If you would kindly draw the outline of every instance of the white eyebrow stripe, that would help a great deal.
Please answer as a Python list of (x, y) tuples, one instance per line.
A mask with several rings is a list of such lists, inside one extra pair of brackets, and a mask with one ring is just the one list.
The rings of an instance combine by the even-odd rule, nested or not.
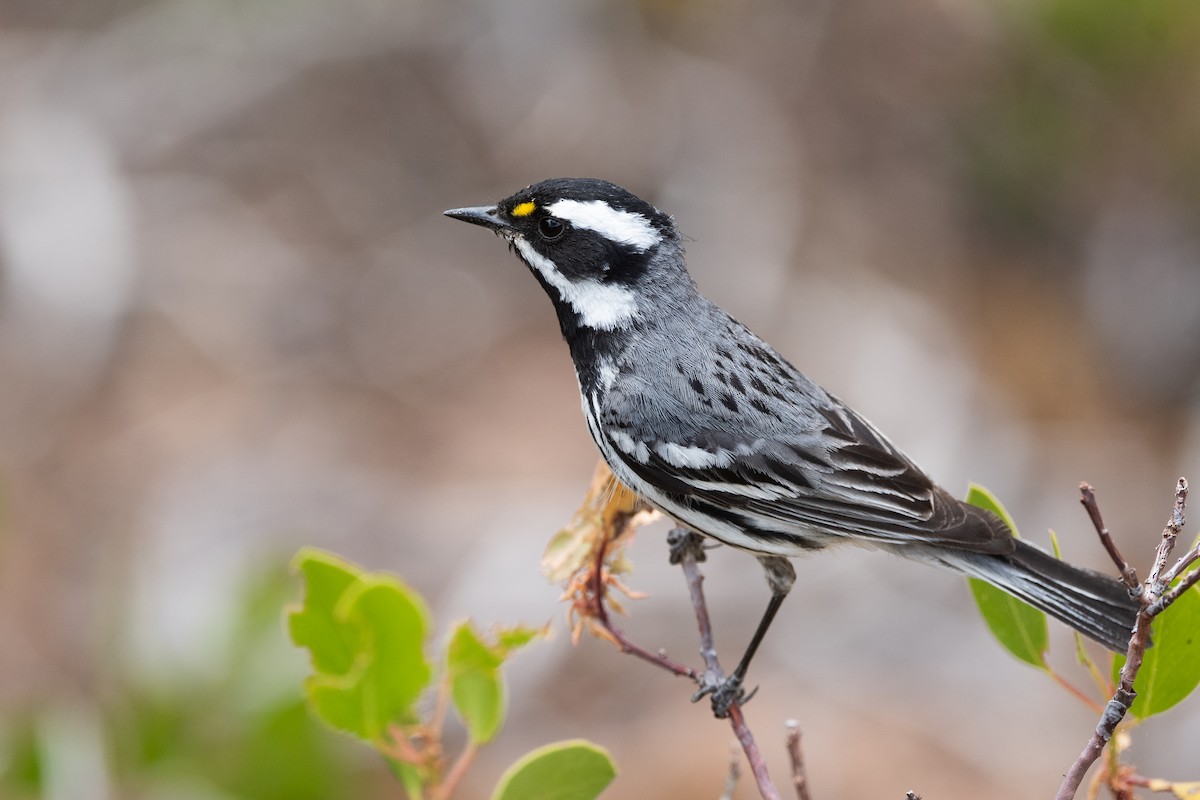
[(623, 286), (606, 284), (590, 279), (573, 282), (560, 272), (554, 262), (540, 253), (522, 236), (515, 236), (512, 241), (523, 259), (545, 279), (559, 294), (562, 300), (570, 305), (576, 312), (585, 326), (602, 330), (612, 330), (626, 325), (640, 313), (634, 292)]
[(631, 247), (640, 252), (645, 252), (662, 241), (662, 237), (645, 216), (639, 213), (616, 209), (602, 200), (584, 201), (561, 199), (545, 207), (553, 216), (569, 222), (576, 227), (593, 231), (611, 240)]

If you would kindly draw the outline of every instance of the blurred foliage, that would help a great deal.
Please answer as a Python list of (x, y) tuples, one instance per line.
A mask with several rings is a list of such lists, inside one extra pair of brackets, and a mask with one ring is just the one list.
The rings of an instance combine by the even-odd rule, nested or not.
[(1131, 3), (1120, 0), (1051, 0), (1012, 6), (1002, 19), (1009, 30), (998, 53), (999, 65), (991, 89), (972, 103), (961, 131), (961, 174), (977, 220), (996, 242), (1068, 249), (1077, 246), (1092, 208), (1115, 169), (1150, 158), (1150, 173), (1166, 177), (1168, 190), (1200, 212), (1200, 117), (1194, 113), (1192, 99), (1200, 85), (1200, 5), (1184, 0), (1155, 0)]
[[(511, 654), (545, 633), (522, 625), (501, 628), (486, 636), (468, 621), (457, 624), (451, 633), (438, 674), (426, 654), (430, 615), (422, 596), (394, 575), (369, 572), (330, 553), (305, 547), (292, 562), (305, 580), (305, 599), (287, 615), (293, 641), (310, 652), (315, 673), (305, 681), (305, 690), (314, 713), (331, 727), (355, 735), (390, 760), (409, 798), (449, 798), (480, 747), (493, 739), (502, 725), (507, 707), (502, 668)], [(560, 800), (592, 800), (616, 777), (615, 765), (605, 751), (585, 741), (568, 741), (547, 745), (527, 755), (506, 771), (495, 793), (495, 798), (542, 798)], [(467, 743), (450, 765), (442, 736), (448, 699), (468, 730)], [(432, 684), (436, 695), (431, 703), (419, 702)]]
[(536, 749), (520, 759), (503, 775), (493, 796), (493, 800), (587, 800), (598, 795), (616, 777), (612, 759), (605, 750), (583, 740), (561, 742)]
[(382, 574), (369, 574), (330, 554), (304, 550), (295, 561), (305, 580), (306, 592), (303, 606), (289, 614), (289, 628), (294, 643), (309, 650), (316, 673), (306, 680), (305, 690), (316, 714), (330, 726), (373, 742), (384, 742), (390, 735), (389, 726), (414, 724), (418, 718), (412, 706), (431, 680), (432, 666), (423, 652), (431, 616), (421, 596), (397, 578)]
[[(287, 651), (277, 612), (289, 593), (289, 577), (280, 569), (259, 575), (247, 589), (237, 620), (231, 620), (230, 668), (208, 679), (182, 672), (174, 679), (149, 685), (133, 682), (132, 673), (105, 666), (120, 677), (106, 690), (102, 706), (67, 710), (72, 716), (94, 723), (111, 786), (107, 795), (101, 787), (92, 787), (98, 796), (141, 797), (187, 797), (192, 799), (303, 800), (349, 796), (369, 797), (370, 776), (361, 757), (309, 716), (298, 686), (274, 684), (264, 692), (259, 667), (278, 668), (279, 660), (268, 655)], [(54, 721), (64, 713), (61, 700), (29, 707), (28, 712), (0, 723), (0, 798), (26, 800), (47, 797), (52, 784), (53, 764), (74, 755)]]
[(1178, 84), (1196, 79), (1196, 56), (1200, 41), (1200, 6), (1189, 0), (1143, 0), (1139, 2), (1120, 0), (1055, 0), (1033, 4), (1028, 8), (1033, 20), (1043, 34), (1063, 51), (1091, 70), (1102, 83), (1123, 92), (1137, 93), (1149, 83)]

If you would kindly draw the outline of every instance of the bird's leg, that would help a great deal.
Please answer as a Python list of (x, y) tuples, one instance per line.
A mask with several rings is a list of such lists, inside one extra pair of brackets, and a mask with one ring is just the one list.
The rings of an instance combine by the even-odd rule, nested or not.
[(796, 574), (789, 560), (779, 556), (758, 556), (772, 594), (768, 605), (743, 656), (732, 673), (719, 683), (703, 686), (692, 699), (696, 700), (710, 694), (714, 715), (721, 719), (727, 716), (731, 705), (744, 702), (750, 698), (741, 687), (751, 661), (778, 611), (795, 582)]

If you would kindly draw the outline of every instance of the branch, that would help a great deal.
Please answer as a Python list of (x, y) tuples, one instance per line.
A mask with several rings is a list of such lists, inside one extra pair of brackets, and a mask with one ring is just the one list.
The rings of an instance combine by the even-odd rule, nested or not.
[(1194, 563), (1200, 559), (1200, 541), (1196, 542), (1195, 546), (1181, 557), (1167, 573), (1164, 577), (1164, 582), (1171, 583), (1188, 569)]
[(1177, 483), (1175, 499), (1171, 516), (1163, 531), (1160, 543), (1157, 549), (1155, 561), (1146, 584), (1156, 590), (1156, 594), (1161, 594), (1164, 588), (1163, 582), (1160, 576), (1175, 545), (1178, 536), (1184, 526), (1185, 520), (1185, 508), (1188, 491), (1188, 484), (1185, 478), (1180, 478)]
[(430, 796), (431, 800), (446, 800), (452, 796), (459, 783), (478, 753), (478, 744), (469, 741), (446, 775), (442, 783), (431, 792)]
[(801, 735), (797, 720), (788, 720), (785, 725), (787, 731), (786, 738), (786, 746), (791, 764), (792, 780), (798, 800), (811, 800), (805, 768), (800, 748)]
[(730, 760), (724, 790), (719, 800), (734, 800), (737, 783), (741, 774), (739, 754), (737, 745), (733, 745), (730, 749)]
[[(724, 680), (724, 675), (717, 658), (711, 624), (702, 587), (703, 577), (696, 563), (704, 559), (703, 538), (687, 529), (677, 528), (671, 531), (668, 537), (672, 553), (671, 562), (681, 564), (689, 587), (689, 592), (700, 632), (702, 656), (706, 666), (704, 679)], [(593, 573), (590, 577), (590, 614), (622, 652), (635, 656), (674, 675), (688, 678), (703, 686), (701, 674), (693, 668), (674, 661), (661, 652), (653, 653), (629, 640), (612, 622), (605, 604), (605, 573), (604, 564), (607, 542), (602, 542), (597, 550)], [(759, 792), (764, 800), (780, 800), (780, 796), (769, 775), (766, 762), (747, 725), (738, 703), (730, 706), (728, 719), (752, 769)]]
[(1139, 581), (1135, 569), (1124, 559), (1116, 545), (1109, 531), (1103, 522), (1093, 489), (1087, 482), (1080, 483), (1081, 502), (1090, 517), (1103, 545), (1115, 564), (1121, 576), (1122, 581), (1131, 592), (1139, 592)]
[(1200, 582), (1200, 568), (1187, 574), (1184, 579), (1162, 595), (1158, 600), (1145, 609), (1148, 616), (1155, 617), (1177, 600), (1180, 596)]
[[(1088, 770), (1098, 758), (1136, 697), (1134, 682), (1141, 665), (1149, 640), (1152, 618), (1180, 595), (1174, 591), (1164, 593), (1165, 584), (1160, 577), (1184, 523), (1188, 484), (1184, 478), (1180, 478), (1177, 485), (1171, 516), (1162, 533), (1153, 566), (1139, 596), (1140, 608), (1127, 651), (1119, 682), (1092, 735), (1079, 756), (1068, 771), (1055, 800), (1072, 800)], [(1190, 573), (1185, 581), (1196, 582)], [(1092, 520), (1099, 520), (1098, 508)], [(1123, 562), (1117, 554), (1113, 559)], [(1115, 552), (1115, 545), (1109, 554)]]
[(632, 642), (611, 621), (604, 601), (605, 597), (604, 561), (607, 548), (607, 541), (602, 541), (597, 551), (592, 580), (592, 615), (623, 653), (635, 656), (675, 675), (689, 678), (699, 683), (700, 676), (693, 668), (674, 661), (661, 652), (653, 653)]
[(703, 539), (698, 534), (683, 528), (674, 528), (668, 534), (667, 540), (671, 551), (671, 563), (680, 565), (687, 581), (690, 599), (696, 616), (700, 638), (700, 653), (706, 668), (705, 680), (713, 678), (719, 682), (724, 676), (715, 648), (715, 642), (702, 586), (704, 578), (698, 567), (698, 563), (704, 561), (706, 557), (703, 547)]
[(736, 737), (741, 745), (751, 767), (760, 794), (763, 800), (781, 800), (779, 793), (768, 773), (766, 762), (758, 748), (752, 734), (745, 721), (740, 704), (735, 703), (730, 706), (728, 717)]
[[(704, 558), (703, 539), (693, 532), (682, 528), (674, 528), (668, 536), (672, 562), (682, 566), (687, 582), (701, 637), (701, 654), (706, 666), (705, 680), (712, 679), (719, 683), (725, 676), (717, 658), (712, 630), (702, 586), (703, 578), (696, 563)], [(780, 800), (779, 792), (769, 775), (765, 759), (760, 751), (746, 722), (738, 700), (730, 706), (728, 717), (736, 737), (741, 745), (753, 772), (760, 795), (766, 800)]]

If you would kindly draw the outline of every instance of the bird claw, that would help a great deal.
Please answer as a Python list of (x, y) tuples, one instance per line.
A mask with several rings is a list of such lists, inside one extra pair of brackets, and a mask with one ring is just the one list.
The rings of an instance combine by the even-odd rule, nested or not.
[(758, 692), (758, 686), (747, 693), (742, 684), (742, 678), (736, 675), (732, 675), (718, 681), (710, 677), (706, 677), (703, 685), (693, 694), (691, 701), (696, 702), (709, 695), (713, 713), (716, 718), (723, 719), (728, 717), (730, 708), (735, 705), (741, 706), (750, 700)]
[(687, 528), (677, 527), (669, 531), (667, 539), (669, 550), (669, 560), (671, 564), (676, 565), (683, 563), (684, 557), (690, 554), (697, 563), (704, 562), (706, 558), (706, 550), (704, 537)]

